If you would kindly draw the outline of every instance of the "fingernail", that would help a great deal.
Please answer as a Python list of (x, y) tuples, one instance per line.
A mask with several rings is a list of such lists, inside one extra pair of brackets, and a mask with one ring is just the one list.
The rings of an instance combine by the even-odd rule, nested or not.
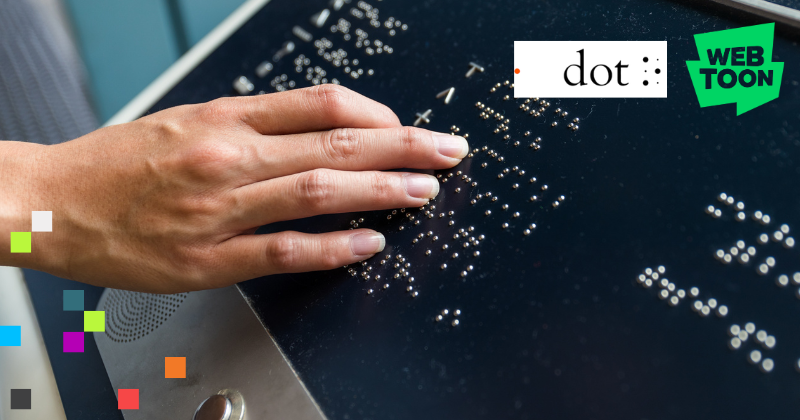
[(416, 174), (412, 173), (404, 176), (405, 187), (408, 195), (412, 197), (430, 199), (436, 197), (439, 191), (439, 182), (435, 177), (422, 174)]
[(351, 251), (356, 255), (368, 255), (380, 252), (385, 248), (385, 237), (381, 234), (377, 232), (367, 232), (358, 234), (351, 236)]
[(438, 133), (434, 133), (434, 138), (437, 142), (437, 149), (440, 154), (452, 158), (462, 159), (469, 153), (469, 146), (465, 138), (448, 134)]

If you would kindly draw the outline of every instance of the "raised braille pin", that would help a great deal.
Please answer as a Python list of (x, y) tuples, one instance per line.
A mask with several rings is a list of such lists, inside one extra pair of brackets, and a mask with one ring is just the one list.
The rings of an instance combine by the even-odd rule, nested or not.
[(426, 124), (430, 123), (430, 118), (429, 118), (433, 110), (429, 109), (421, 113), (416, 113), (416, 115), (417, 119), (415, 120), (413, 124), (414, 126), (418, 126), (422, 124)]
[(481, 66), (473, 62), (469, 63), (470, 68), (465, 75), (465, 77), (469, 78), (470, 77), (476, 72), (484, 72), (484, 68)]
[(449, 104), (454, 94), (455, 88), (451, 87), (437, 94), (436, 97), (438, 99), (444, 97), (444, 102), (445, 104)]

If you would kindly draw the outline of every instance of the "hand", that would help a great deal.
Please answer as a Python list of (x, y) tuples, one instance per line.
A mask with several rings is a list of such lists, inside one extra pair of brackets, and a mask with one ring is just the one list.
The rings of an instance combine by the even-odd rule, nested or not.
[(402, 126), (394, 113), (383, 105), (336, 85), (323, 86), (245, 98), (223, 98), (203, 104), (175, 107), (126, 124), (101, 129), (75, 140), (55, 146), (36, 146), (28, 152), (27, 171), (33, 174), (14, 191), (17, 218), (6, 224), (12, 230), (30, 230), (30, 210), (53, 210), (53, 233), (34, 234), (32, 254), (10, 254), (11, 264), (44, 270), (59, 276), (102, 286), (159, 293), (168, 293), (220, 287), (269, 274), (333, 269), (368, 258), (385, 248), (382, 234), (365, 228), (312, 235), (289, 231), (262, 235), (253, 234), (260, 225), (323, 214), (421, 206), (439, 193), (438, 180), (430, 175), (380, 171), (395, 168), (439, 169), (455, 166), (468, 152), (467, 142), (461, 137)]

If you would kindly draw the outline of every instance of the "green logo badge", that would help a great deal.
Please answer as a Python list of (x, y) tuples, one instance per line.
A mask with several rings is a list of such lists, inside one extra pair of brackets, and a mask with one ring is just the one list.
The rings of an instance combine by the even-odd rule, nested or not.
[(694, 35), (700, 61), (685, 61), (701, 108), (736, 102), (737, 116), (779, 97), (784, 62), (772, 62), (774, 23), (765, 24)]

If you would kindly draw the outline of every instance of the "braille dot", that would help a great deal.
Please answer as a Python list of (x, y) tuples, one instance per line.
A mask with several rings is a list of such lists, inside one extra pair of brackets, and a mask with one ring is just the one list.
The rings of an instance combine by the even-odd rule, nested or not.
[(531, 231), (530, 229), (525, 229), (523, 232), (523, 234), (527, 236), (528, 235), (532, 232)]
[(643, 62), (645, 62), (645, 63), (649, 61), (648, 58), (649, 57), (643, 57)]
[(760, 351), (758, 350), (752, 350), (749, 356), (749, 360), (753, 363), (758, 363), (762, 360), (762, 355)]
[(485, 213), (486, 217), (487, 216), (491, 215), (491, 210), (486, 210)]
[(697, 297), (699, 294), (699, 289), (696, 287), (692, 287), (690, 290), (690, 296), (695, 297)]
[(661, 74), (659, 73), (661, 72), (659, 68), (657, 68), (656, 70), (655, 68), (655, 73), (657, 74)]
[(411, 296), (415, 298), (419, 296), (419, 292), (418, 291), (414, 291)]
[(458, 326), (460, 323), (461, 322), (457, 319), (454, 319), (451, 324), (454, 327)]
[(441, 315), (437, 315), (435, 318), (436, 321), (438, 322), (443, 320), (443, 316)]
[(738, 350), (741, 346), (741, 340), (737, 337), (735, 337), (731, 339), (729, 343), (729, 347), (733, 350)]
[(440, 269), (443, 270), (447, 268), (447, 264), (441, 264)]
[(643, 83), (644, 86), (646, 86), (650, 83), (646, 80), (644, 80)]
[(765, 338), (764, 343), (764, 344), (767, 348), (772, 349), (776, 344), (776, 340), (774, 336), (770, 335), (769, 335)]
[(749, 333), (746, 331), (742, 330), (741, 329), (737, 335), (737, 337), (742, 341), (746, 341), (749, 337)]
[(756, 331), (756, 327), (754, 323), (750, 322), (749, 322), (745, 324), (744, 329), (747, 333), (752, 334)]
[(476, 257), (480, 256), (480, 251), (475, 251), (473, 254), (474, 257)]
[(774, 363), (772, 359), (769, 358), (765, 358), (762, 362), (760, 366), (760, 368), (764, 373), (768, 373), (772, 371), (774, 367)]

